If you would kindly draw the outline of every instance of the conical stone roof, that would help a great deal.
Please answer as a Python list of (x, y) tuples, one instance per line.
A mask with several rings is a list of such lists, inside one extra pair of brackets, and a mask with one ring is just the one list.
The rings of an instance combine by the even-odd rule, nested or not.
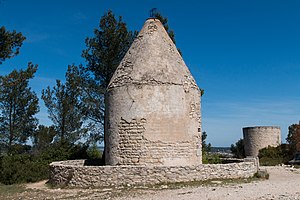
[(198, 88), (192, 76), (173, 42), (164, 28), (161, 22), (157, 19), (150, 18), (146, 22), (135, 40), (115, 72), (108, 87), (108, 89), (115, 87), (119, 87), (128, 84), (147, 84), (151, 85), (160, 84), (171, 84), (191, 86), (197, 88)]

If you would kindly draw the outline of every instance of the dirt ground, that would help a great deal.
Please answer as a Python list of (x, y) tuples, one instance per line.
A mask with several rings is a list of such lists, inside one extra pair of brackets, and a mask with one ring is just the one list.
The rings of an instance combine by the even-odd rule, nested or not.
[(187, 186), (176, 189), (170, 189), (168, 185), (163, 185), (157, 188), (130, 188), (132, 189), (120, 188), (92, 189), (55, 189), (47, 187), (46, 181), (19, 186), (18, 190), (13, 190), (10, 188), (6, 193), (3, 187), (0, 191), (0, 199), (78, 199), (82, 200), (91, 199), (97, 199), (136, 200), (141, 199), (145, 200), (150, 199), (177, 200), (191, 200), (195, 199), (208, 200), (252, 200), (250, 199), (269, 200), (273, 199), (275, 200), (300, 199), (300, 170), (285, 166), (278, 166), (274, 167), (264, 167), (270, 175), (269, 180), (253, 181), (249, 183), (224, 183), (221, 181), (215, 181), (207, 185), (199, 186)]

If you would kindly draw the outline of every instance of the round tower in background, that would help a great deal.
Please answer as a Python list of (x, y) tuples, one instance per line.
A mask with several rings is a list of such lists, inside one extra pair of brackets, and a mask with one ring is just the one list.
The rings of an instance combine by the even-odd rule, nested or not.
[(201, 164), (202, 160), (201, 143), (201, 125), (200, 102), (201, 92), (173, 42), (158, 19), (149, 18), (145, 23), (142, 29), (116, 70), (107, 88), (105, 99), (106, 104), (105, 127), (105, 165), (194, 165)]
[(280, 145), (281, 143), (281, 132), (280, 127), (272, 126), (257, 126), (255, 127), (247, 127), (243, 128), (244, 147), (245, 153), (246, 156), (257, 157), (260, 149), (261, 149), (265, 148), (269, 146), (276, 147)]

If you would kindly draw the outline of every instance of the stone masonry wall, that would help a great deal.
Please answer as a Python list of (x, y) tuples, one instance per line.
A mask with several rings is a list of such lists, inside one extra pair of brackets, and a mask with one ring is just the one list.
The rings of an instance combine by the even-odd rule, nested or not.
[(84, 166), (84, 160), (76, 161), (66, 161), (54, 162), (50, 164), (50, 170), (51, 174), (49, 182), (57, 186), (64, 186), (85, 188), (92, 187), (104, 187), (128, 185), (152, 185), (161, 183), (199, 181), (213, 179), (244, 178), (252, 177), (258, 170), (258, 163), (256, 159), (252, 158), (253, 159), (245, 159), (246, 162), (226, 164), (203, 164), (195, 166), (128, 166), (130, 165), (122, 166)]
[(281, 144), (281, 134), (280, 127), (268, 126), (259, 126), (255, 127), (249, 127), (243, 128), (243, 135), (244, 141), (245, 155), (254, 157), (258, 156), (259, 150), (266, 147), (270, 146), (275, 147)]
[(135, 165), (141, 163), (144, 165), (148, 164), (153, 165), (158, 165), (163, 163), (163, 158), (176, 159), (185, 158), (187, 159), (196, 153), (193, 147), (196, 146), (195, 139), (191, 141), (173, 142), (155, 141), (151, 141), (145, 138), (144, 135), (146, 119), (137, 120), (135, 119), (129, 122), (123, 119), (121, 119), (119, 126), (120, 133), (119, 136), (119, 144), (117, 145), (117, 149), (119, 157), (119, 161), (120, 165)]

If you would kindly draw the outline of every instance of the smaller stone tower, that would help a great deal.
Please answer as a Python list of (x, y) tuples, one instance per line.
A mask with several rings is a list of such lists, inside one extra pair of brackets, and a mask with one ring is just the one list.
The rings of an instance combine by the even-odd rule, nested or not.
[(280, 145), (281, 143), (281, 134), (280, 127), (272, 126), (259, 126), (255, 127), (247, 127), (243, 128), (244, 147), (246, 156), (257, 157), (260, 149), (266, 148), (266, 147), (270, 146), (275, 147)]

